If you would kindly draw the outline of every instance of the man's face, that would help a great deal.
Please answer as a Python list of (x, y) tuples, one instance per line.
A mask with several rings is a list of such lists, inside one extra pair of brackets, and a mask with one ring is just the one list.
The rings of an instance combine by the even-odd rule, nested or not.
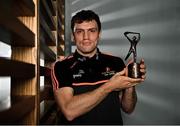
[(76, 44), (78, 52), (80, 52), (82, 55), (87, 56), (93, 56), (91, 55), (95, 54), (100, 34), (100, 32), (99, 32), (97, 24), (95, 20), (91, 20), (93, 21), (85, 21), (79, 24), (77, 23), (75, 24), (73, 33), (74, 37), (74, 40)]

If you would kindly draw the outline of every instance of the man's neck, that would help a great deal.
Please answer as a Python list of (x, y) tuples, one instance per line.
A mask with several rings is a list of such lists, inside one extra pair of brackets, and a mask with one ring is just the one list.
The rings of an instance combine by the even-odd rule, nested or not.
[(93, 57), (96, 53), (97, 51), (97, 47), (96, 49), (91, 52), (92, 53), (86, 53), (88, 54), (84, 53), (83, 53), (77, 49), (77, 52), (81, 55), (85, 57), (89, 57), (89, 58)]

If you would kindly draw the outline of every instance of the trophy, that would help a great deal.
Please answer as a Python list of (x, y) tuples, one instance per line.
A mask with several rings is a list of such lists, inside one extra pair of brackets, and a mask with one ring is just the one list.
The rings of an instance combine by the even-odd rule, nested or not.
[(132, 78), (141, 78), (140, 65), (141, 64), (137, 63), (137, 57), (136, 46), (140, 39), (140, 33), (132, 32), (125, 32), (124, 34), (126, 38), (130, 41), (131, 45), (128, 53), (125, 59), (126, 61), (131, 54), (132, 52), (133, 54), (133, 63), (129, 64), (128, 67), (128, 76)]

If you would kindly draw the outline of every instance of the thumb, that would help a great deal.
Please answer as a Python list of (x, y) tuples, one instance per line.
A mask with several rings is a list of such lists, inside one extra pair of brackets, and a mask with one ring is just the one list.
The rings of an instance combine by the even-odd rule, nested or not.
[(133, 63), (133, 59), (131, 58), (132, 59), (128, 60), (128, 62), (126, 66), (127, 66), (132, 63)]
[(121, 75), (125, 75), (126, 71), (125, 67), (122, 71), (118, 72), (118, 75), (123, 76)]

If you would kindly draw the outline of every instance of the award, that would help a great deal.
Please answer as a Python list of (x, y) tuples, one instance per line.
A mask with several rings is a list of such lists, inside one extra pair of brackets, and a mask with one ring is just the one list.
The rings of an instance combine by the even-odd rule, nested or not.
[(125, 59), (126, 61), (131, 54), (132, 52), (133, 54), (133, 63), (129, 64), (128, 67), (128, 76), (132, 78), (141, 78), (140, 65), (141, 64), (137, 63), (137, 57), (136, 46), (140, 39), (140, 33), (132, 32), (125, 32), (124, 34), (127, 39), (128, 39), (131, 44), (129, 51)]

